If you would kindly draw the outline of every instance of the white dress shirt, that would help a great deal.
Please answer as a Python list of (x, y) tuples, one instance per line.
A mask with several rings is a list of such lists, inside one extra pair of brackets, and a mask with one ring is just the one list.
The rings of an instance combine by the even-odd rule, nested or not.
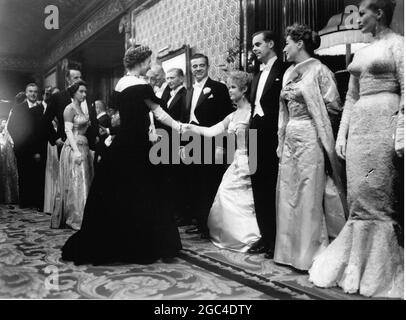
[(196, 117), (194, 112), (197, 106), (197, 104), (204, 88), (208, 79), (208, 77), (207, 77), (200, 82), (195, 82), (195, 84), (193, 86), (194, 89), (193, 94), (191, 106), (190, 123), (193, 122), (199, 124), (199, 122)]
[(171, 104), (173, 100), (177, 94), (183, 87), (183, 85), (180, 85), (177, 89), (173, 90), (170, 92), (171, 96), (170, 100), (168, 101), (167, 105), (168, 109)]
[(163, 95), (163, 94), (166, 89), (168, 85), (166, 82), (164, 83), (163, 83), (161, 87), (156, 87), (155, 86), (154, 91), (157, 97), (161, 99)]
[(30, 109), (38, 105), (38, 102), (37, 101), (35, 102), (34, 103), (27, 99), (27, 101), (29, 108)]
[(261, 105), (261, 99), (264, 92), (265, 86), (271, 71), (274, 64), (277, 59), (277, 56), (276, 56), (271, 59), (270, 59), (266, 65), (262, 65), (261, 67), (262, 71), (258, 84), (256, 95), (255, 105), (254, 118), (257, 114), (261, 117), (265, 116), (264, 115), (263, 109)]

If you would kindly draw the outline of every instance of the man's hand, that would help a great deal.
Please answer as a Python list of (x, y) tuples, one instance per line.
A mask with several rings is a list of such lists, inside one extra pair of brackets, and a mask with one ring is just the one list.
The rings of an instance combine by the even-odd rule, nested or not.
[(56, 146), (59, 147), (63, 147), (64, 143), (62, 139), (60, 137), (57, 141), (56, 139)]
[(39, 154), (35, 154), (34, 156), (34, 160), (37, 162), (39, 162), (41, 159), (41, 155)]
[(109, 135), (109, 133), (108, 129), (101, 126), (99, 126), (99, 132), (100, 136)]

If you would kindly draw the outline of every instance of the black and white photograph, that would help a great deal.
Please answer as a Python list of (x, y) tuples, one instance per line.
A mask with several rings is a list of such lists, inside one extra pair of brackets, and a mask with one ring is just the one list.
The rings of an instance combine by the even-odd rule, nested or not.
[(404, 301), (404, 0), (0, 0), (0, 300), (121, 300), (146, 301), (148, 316), (163, 319), (167, 316), (190, 319), (216, 315), (253, 319), (266, 301)]

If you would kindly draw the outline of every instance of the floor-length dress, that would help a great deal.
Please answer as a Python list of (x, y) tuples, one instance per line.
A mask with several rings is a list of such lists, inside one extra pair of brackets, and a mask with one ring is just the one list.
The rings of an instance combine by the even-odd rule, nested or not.
[(176, 256), (181, 248), (179, 232), (175, 223), (171, 217), (164, 216), (157, 209), (160, 198), (157, 186), (160, 180), (156, 175), (156, 171), (149, 158), (151, 145), (149, 141), (148, 130), (150, 124), (149, 117), (149, 109), (144, 101), (149, 100), (160, 103), (153, 92), (152, 87), (143, 80), (133, 76), (126, 76), (119, 81), (114, 94), (120, 115), (120, 129), (99, 165), (99, 169), (96, 173), (86, 204), (82, 229), (71, 237), (62, 248), (62, 258), (66, 261), (72, 261), (76, 264), (145, 263), (151, 263), (160, 258), (170, 258)]
[(394, 142), (399, 110), (403, 105), (404, 82), (403, 77), (403, 38), (388, 30), (376, 38), (371, 44), (357, 52), (349, 69), (351, 76), (350, 84), (339, 134), (339, 136), (348, 134), (346, 157), (350, 218), (339, 236), (315, 261), (310, 271), (310, 281), (321, 287), (340, 286), (346, 293), (358, 293), (370, 297), (403, 297), (404, 257), (403, 248), (399, 245), (396, 233), (397, 225), (395, 221), (396, 215), (404, 212), (396, 212), (396, 191), (394, 187), (398, 178), (398, 173), (395, 166), (396, 156)]
[(90, 124), (89, 117), (86, 115), (76, 113), (73, 119), (73, 135), (78, 148), (82, 156), (83, 161), (79, 164), (75, 163), (74, 151), (70, 143), (69, 139), (67, 139), (61, 153), (59, 167), (59, 177), (55, 208), (52, 215), (51, 224), (51, 228), (62, 228), (67, 227), (76, 230), (80, 230), (82, 223), (84, 210), (89, 190), (94, 176), (93, 157), (90, 151), (87, 138), (85, 134)]
[(11, 141), (11, 138), (6, 129), (4, 129), (4, 133), (0, 133), (0, 204), (18, 204), (18, 177), (17, 162)]
[(211, 209), (208, 220), (211, 241), (218, 247), (240, 252), (246, 252), (251, 246), (254, 243), (260, 239), (260, 233), (256, 218), (248, 157), (247, 142), (246, 142), (251, 114), (251, 110), (247, 110), (245, 119), (241, 121), (234, 121), (236, 113), (229, 115), (228, 133), (236, 135), (237, 148), (233, 161), (224, 175)]
[[(337, 218), (341, 217), (340, 232), (345, 223), (344, 208), (336, 191), (336, 203), (332, 206), (326, 206), (325, 200), (326, 188), (330, 187), (325, 163), (331, 159), (325, 155), (325, 150), (334, 150), (335, 143), (331, 124), (327, 115), (327, 106), (333, 103), (339, 106), (339, 96), (331, 71), (317, 60), (312, 58), (287, 70), (284, 80), (284, 86), (281, 92), (281, 98), (286, 106), (286, 112), (283, 107), (279, 114), (284, 115), (289, 119), (281, 121), (280, 125), (285, 127), (284, 135), (281, 141), (282, 152), (280, 161), (277, 191), (277, 232), (275, 248), (274, 261), (278, 263), (285, 264), (304, 271), (311, 267), (314, 257), (329, 245), (328, 218), (333, 210)], [(319, 138), (322, 134), (323, 127), (329, 140), (323, 144)]]
[(48, 142), (46, 167), (45, 180), (44, 205), (44, 213), (52, 213), (54, 212), (57, 193), (58, 184), (59, 178), (59, 160), (57, 146), (53, 146)]

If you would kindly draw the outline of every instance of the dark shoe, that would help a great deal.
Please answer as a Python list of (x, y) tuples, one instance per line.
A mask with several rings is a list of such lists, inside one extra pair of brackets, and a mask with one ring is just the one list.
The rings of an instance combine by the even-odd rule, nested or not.
[(166, 258), (161, 258), (161, 261), (166, 264), (172, 264), (177, 263), (177, 261), (175, 257), (164, 257)]
[(274, 250), (270, 249), (272, 250), (269, 250), (266, 252), (264, 257), (266, 258), (264, 259), (271, 259), (271, 261), (274, 257)]
[(185, 233), (188, 234), (198, 234), (200, 233), (197, 227), (192, 227), (188, 229), (186, 229)]
[(248, 251), (248, 254), (259, 254), (266, 253), (267, 251), (261, 240), (260, 240), (254, 244)]

